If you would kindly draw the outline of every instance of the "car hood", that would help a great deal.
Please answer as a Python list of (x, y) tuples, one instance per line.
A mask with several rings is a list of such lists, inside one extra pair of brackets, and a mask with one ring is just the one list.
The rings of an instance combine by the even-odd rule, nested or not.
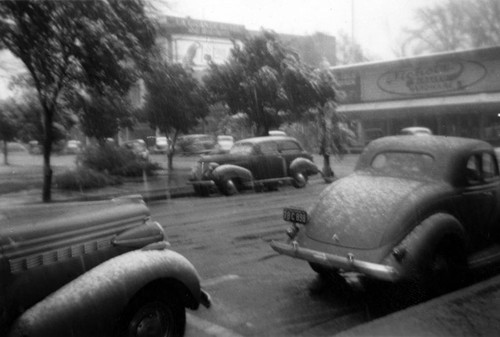
[(320, 199), (310, 212), (310, 219), (306, 227), (306, 236), (314, 240), (333, 245), (361, 249), (374, 249), (387, 243), (393, 235), (388, 238), (387, 233), (401, 233), (404, 229), (402, 224), (418, 212), (416, 191), (425, 188), (433, 188), (429, 182), (397, 178), (358, 174), (354, 174), (339, 180), (322, 192)]

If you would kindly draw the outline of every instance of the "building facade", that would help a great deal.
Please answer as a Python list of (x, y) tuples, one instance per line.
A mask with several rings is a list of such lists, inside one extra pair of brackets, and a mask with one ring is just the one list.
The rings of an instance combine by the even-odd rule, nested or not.
[(360, 142), (364, 144), (375, 137), (396, 134), (403, 128), (409, 126), (424, 126), (430, 128), (435, 134), (479, 138), (490, 142), (495, 145), (500, 145), (500, 46), (481, 49), (432, 55), (382, 62), (352, 65), (332, 68), (337, 78), (340, 90), (344, 93), (338, 110), (355, 122)]

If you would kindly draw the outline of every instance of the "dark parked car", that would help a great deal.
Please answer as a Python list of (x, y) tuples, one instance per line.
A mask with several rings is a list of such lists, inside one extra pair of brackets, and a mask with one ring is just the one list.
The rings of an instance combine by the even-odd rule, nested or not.
[(185, 155), (195, 155), (206, 154), (214, 150), (216, 146), (217, 142), (215, 137), (211, 135), (203, 134), (193, 134), (189, 135), (184, 135), (179, 137), (176, 143), (176, 152)]
[(0, 211), (0, 335), (19, 336), (142, 336), (149, 332), (148, 336), (178, 336), (183, 334), (186, 320), (185, 308), (196, 309), (201, 304), (209, 305), (209, 297), (200, 288), (199, 277), (193, 265), (184, 257), (168, 248), (164, 231), (158, 223), (151, 220), (149, 211), (139, 195), (102, 202), (40, 205), (26, 205)]
[(498, 164), (493, 148), (487, 143), (479, 140), (429, 135), (425, 137), (394, 136), (382, 138), (371, 142), (361, 155), (353, 173), (337, 181), (323, 191), (318, 200), (309, 212), (293, 208), (284, 209), (284, 220), (294, 222), (287, 232), (289, 237), (288, 242), (274, 242), (270, 245), (276, 252), (307, 261), (315, 272), (322, 274), (336, 273), (346, 277), (351, 281), (381, 280), (396, 284), (398, 289), (410, 288), (417, 291), (405, 295), (418, 294), (425, 296), (441, 293), (460, 285), (469, 270), (484, 267), (491, 267), (490, 263), (499, 263), (500, 251), (498, 247), (500, 230), (500, 180)]
[(146, 144), (144, 140), (140, 139), (133, 139), (135, 140), (130, 140), (123, 143), (123, 147), (129, 150), (133, 153), (138, 157), (142, 159), (147, 160), (149, 159), (149, 151)]
[(297, 140), (291, 137), (281, 136), (267, 136), (246, 139), (236, 142), (227, 154), (203, 156), (201, 158), (193, 169), (190, 181), (197, 193), (201, 195), (207, 195), (211, 190), (216, 189), (227, 195), (231, 195), (245, 188), (254, 188), (260, 191), (264, 186), (274, 190), (280, 182), (288, 181), (298, 188), (305, 187), (309, 176), (320, 172), (312, 160), (312, 156), (304, 150)]

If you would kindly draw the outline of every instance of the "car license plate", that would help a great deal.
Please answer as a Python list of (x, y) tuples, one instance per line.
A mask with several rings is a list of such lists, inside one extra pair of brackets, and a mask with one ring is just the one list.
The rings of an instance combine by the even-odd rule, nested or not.
[(283, 211), (283, 219), (286, 221), (295, 223), (306, 224), (308, 220), (308, 216), (306, 211), (301, 209), (295, 208), (284, 208)]

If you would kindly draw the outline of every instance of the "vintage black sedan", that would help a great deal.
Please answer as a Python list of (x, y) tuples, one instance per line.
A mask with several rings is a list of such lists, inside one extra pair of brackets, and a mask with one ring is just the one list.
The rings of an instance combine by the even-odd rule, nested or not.
[(363, 281), (380, 280), (398, 285), (399, 290), (408, 286), (418, 294), (428, 296), (444, 292), (462, 284), (468, 270), (490, 266), (499, 261), (500, 178), (497, 160), (493, 148), (487, 143), (479, 140), (430, 135), (426, 137), (410, 136), (397, 136), (381, 138), (370, 143), (361, 154), (353, 173), (335, 182), (324, 190), (309, 212), (295, 208), (284, 209), (284, 219), (293, 223), (287, 231), (288, 242), (272, 242), (272, 248), (282, 254), (308, 261), (313, 270), (322, 275), (340, 275), (358, 284), (382, 283)]
[(211, 299), (200, 287), (199, 275), (193, 265), (183, 256), (170, 249), (162, 226), (151, 219), (150, 211), (140, 196), (132, 195), (107, 201), (62, 203), (58, 204), (27, 204), (0, 210), (0, 336), (163, 336), (183, 336), (186, 323), (186, 308), (197, 309), (201, 303), (208, 307)]
[(243, 189), (252, 188), (258, 190), (265, 188), (276, 189), (279, 183), (288, 181), (298, 188), (304, 187), (307, 183), (309, 176), (319, 173), (320, 171), (312, 161), (312, 155), (305, 151), (295, 138), (284, 136), (267, 136), (246, 139), (236, 142), (227, 154), (202, 156), (192, 171), (190, 181), (198, 195), (207, 195), (215, 189), (226, 195), (232, 195)]

